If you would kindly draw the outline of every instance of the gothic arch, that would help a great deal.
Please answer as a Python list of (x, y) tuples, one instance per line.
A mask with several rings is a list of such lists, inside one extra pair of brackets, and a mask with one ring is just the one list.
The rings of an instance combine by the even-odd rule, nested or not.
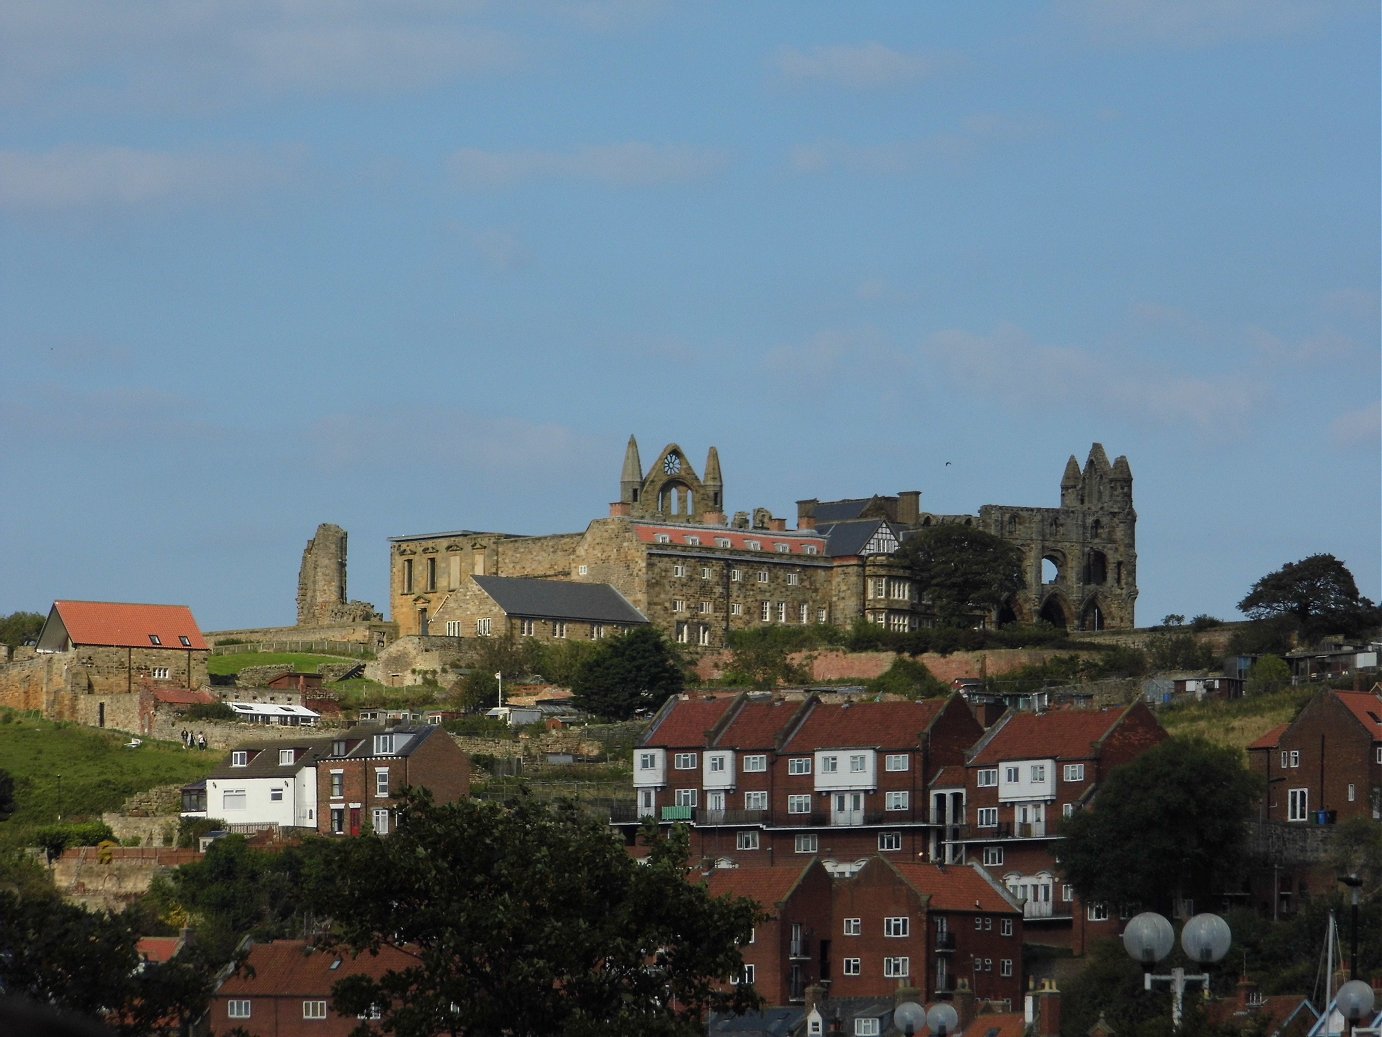
[(1048, 596), (1042, 604), (1038, 619), (1061, 629), (1068, 629), (1073, 618), (1070, 607), (1061, 594), (1056, 593)]
[[(1064, 551), (1054, 548), (1043, 549), (1041, 554), (1042, 582), (1048, 584), (1059, 583), (1064, 579), (1067, 563), (1067, 558)], [(1051, 571), (1046, 571), (1049, 564)]]
[(1084, 582), (1093, 585), (1104, 585), (1108, 579), (1108, 563), (1106, 554), (1101, 551), (1092, 549), (1087, 554), (1085, 567)]
[(1105, 625), (1105, 614), (1098, 597), (1094, 596), (1087, 600), (1080, 614), (1079, 630), (1096, 631), (1104, 629)]
[(1011, 596), (998, 608), (996, 618), (999, 627), (1017, 624), (1023, 624), (1027, 622), (1028, 609), (1017, 597)]

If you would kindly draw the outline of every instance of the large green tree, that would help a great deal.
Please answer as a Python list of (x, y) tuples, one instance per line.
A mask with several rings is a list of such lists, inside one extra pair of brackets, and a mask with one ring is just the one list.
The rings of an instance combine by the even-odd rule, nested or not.
[(40, 613), (19, 611), (0, 617), (0, 643), (13, 648), (21, 646), (27, 641), (35, 639), (40, 632), (46, 616)]
[(1171, 738), (1110, 773), (1103, 781), (1092, 806), (1063, 821), (1055, 851), (1066, 880), (1087, 900), (1154, 909), (1169, 915), (1176, 898), (1186, 897), (1205, 904), (1237, 879), (1245, 859), (1245, 821), (1250, 817), (1261, 788), (1242, 764), (1241, 752), (1194, 738)]
[(729, 983), (743, 971), (739, 946), (761, 916), (749, 900), (710, 897), (704, 886), (688, 880), (685, 837), (652, 841), (646, 861), (635, 861), (601, 823), (571, 804), (543, 805), (523, 796), (508, 804), (467, 800), (438, 807), (423, 794), (407, 793), (395, 832), (384, 838), (368, 836), (341, 843), (337, 876), (319, 908), (333, 916), (333, 932), (340, 947), (362, 953), (389, 943), (412, 957), (414, 964), (373, 979), (362, 975), (341, 981), (334, 990), (335, 1010), (350, 1016), (378, 1006), (384, 1029), (402, 1037), (435, 1037), (439, 1032), (477, 1037), (532, 1037), (559, 1033), (571, 1037), (673, 1037), (703, 1033), (704, 1010), (746, 1011), (759, 1003), (752, 987)]
[(1354, 637), (1374, 631), (1382, 621), (1382, 611), (1371, 601), (1360, 594), (1353, 575), (1341, 561), (1331, 554), (1316, 554), (1295, 562), (1290, 562), (1259, 579), (1237, 607), (1254, 620), (1288, 619), (1303, 638), (1310, 639), (1333, 633)]
[(918, 584), (923, 602), (931, 609), (937, 625), (944, 627), (973, 627), (1024, 585), (1022, 552), (1018, 547), (979, 528), (958, 523), (944, 523), (925, 528), (903, 542), (894, 558), (908, 567)]
[(601, 642), (599, 649), (579, 666), (571, 684), (574, 705), (602, 719), (621, 720), (632, 718), (639, 710), (655, 710), (671, 695), (681, 692), (685, 685), (685, 676), (675, 650), (661, 633), (651, 626), (634, 628), (617, 637)]

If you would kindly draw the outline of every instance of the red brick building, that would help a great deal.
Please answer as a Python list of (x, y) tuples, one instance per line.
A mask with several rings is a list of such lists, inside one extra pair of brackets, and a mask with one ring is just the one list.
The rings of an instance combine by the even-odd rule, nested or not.
[(1382, 697), (1375, 688), (1370, 692), (1323, 691), (1310, 700), (1290, 724), (1278, 727), (1248, 747), (1249, 767), (1260, 777), (1264, 791), (1264, 819), (1270, 822), (1310, 825), (1363, 817), (1377, 819), (1382, 816)]
[(349, 975), (366, 975), (377, 979), (390, 970), (401, 970), (415, 963), (413, 958), (388, 945), (382, 945), (377, 956), (366, 954), (356, 957), (315, 949), (303, 941), (280, 940), (253, 946), (244, 965), (221, 984), (212, 997), (208, 1015), (211, 1035), (219, 1037), (237, 1028), (254, 1037), (347, 1037), (362, 1021), (361, 1017), (337, 1015), (331, 1007), (332, 986)]
[(358, 835), (369, 825), (376, 833), (387, 834), (395, 826), (397, 805), (393, 795), (407, 785), (429, 789), (436, 804), (453, 802), (470, 794), (470, 759), (443, 728), (430, 725), (401, 725), (390, 728), (357, 726), (333, 738), (329, 748), (316, 762), (318, 828), (323, 834)]
[(974, 747), (965, 767), (966, 822), (958, 837), (964, 859), (977, 862), (1022, 900), (1030, 941), (1068, 947), (1080, 954), (1090, 936), (1117, 934), (1118, 905), (1082, 904), (1069, 886), (1060, 881), (1054, 852), (1061, 820), (1090, 804), (1106, 774), (1169, 737), (1146, 705), (1140, 702), (1124, 708), (1005, 714)]

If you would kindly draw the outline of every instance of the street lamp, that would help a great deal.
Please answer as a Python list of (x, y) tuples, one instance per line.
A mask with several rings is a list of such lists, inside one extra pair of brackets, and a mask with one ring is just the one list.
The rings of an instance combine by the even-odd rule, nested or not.
[[(1153, 966), (1168, 955), (1174, 942), (1174, 933), (1170, 921), (1156, 912), (1143, 912), (1130, 920), (1123, 933), (1123, 943), (1128, 954), (1144, 967), (1144, 989), (1151, 991), (1154, 981), (1168, 983), (1172, 991), (1172, 1019), (1174, 1029), (1180, 1030), (1182, 1021), (1184, 994), (1187, 982), (1198, 982), (1207, 989), (1210, 977), (1207, 973), (1187, 974), (1184, 968), (1177, 966), (1168, 974), (1158, 975), (1152, 973)], [(1203, 913), (1194, 916), (1185, 923), (1181, 937), (1182, 948), (1191, 960), (1203, 966), (1219, 961), (1227, 954), (1232, 938), (1228, 924), (1218, 915)]]
[(927, 1026), (936, 1037), (958, 1037), (959, 1014), (952, 1005), (943, 1002), (935, 1003), (928, 1011), (912, 1000), (898, 1004), (894, 1010), (894, 1025), (900, 1029), (906, 1037), (914, 1037), (923, 1025)]
[(1357, 1025), (1360, 1021), (1371, 1016), (1375, 1002), (1375, 996), (1370, 984), (1354, 979), (1343, 984), (1336, 993), (1335, 1006), (1350, 1026), (1350, 1034), (1379, 1034), (1379, 1027), (1361, 1027)]

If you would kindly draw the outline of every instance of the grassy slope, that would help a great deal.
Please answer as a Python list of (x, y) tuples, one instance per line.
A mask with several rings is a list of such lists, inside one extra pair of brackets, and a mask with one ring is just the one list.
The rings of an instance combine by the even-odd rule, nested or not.
[(1317, 692), (1315, 687), (1287, 689), (1273, 694), (1241, 699), (1230, 702), (1210, 701), (1174, 706), (1160, 710), (1157, 715), (1163, 725), (1171, 734), (1179, 736), (1198, 736), (1214, 743), (1242, 749), (1274, 727), (1291, 721), (1304, 703)]
[(322, 664), (359, 663), (362, 659), (346, 656), (293, 653), (272, 653), (242, 652), (244, 653), (214, 654), (208, 659), (208, 670), (210, 674), (220, 676), (239, 673), (244, 668), (253, 666), (290, 665), (296, 672), (315, 673)]
[(220, 753), (187, 751), (179, 743), (145, 740), (138, 750), (124, 749), (129, 734), (56, 723), (8, 710), (0, 710), (0, 767), (15, 779), (16, 813), (0, 826), (0, 846), (24, 845), (33, 828), (55, 822), (60, 814), (63, 820), (99, 819), (100, 813), (116, 809), (133, 794), (160, 785), (189, 782), (204, 777), (221, 759)]

